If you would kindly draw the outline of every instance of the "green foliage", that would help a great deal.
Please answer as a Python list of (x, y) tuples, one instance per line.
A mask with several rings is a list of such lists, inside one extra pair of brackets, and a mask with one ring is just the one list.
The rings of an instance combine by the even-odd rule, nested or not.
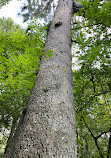
[(4, 5), (5, 5), (10, 1), (12, 0), (0, 0), (0, 8)]
[[(34, 83), (38, 69), (39, 69), (40, 57), (42, 54), (43, 46), (45, 41), (46, 35), (46, 28), (41, 26), (40, 24), (36, 24), (34, 20), (31, 25), (29, 25), (31, 32), (29, 36), (27, 32), (26, 34), (25, 31), (13, 23), (11, 19), (0, 19), (0, 21), (2, 21), (5, 23), (0, 23), (0, 54), (0, 131), (5, 128), (5, 129), (9, 129), (17, 122), (19, 118), (23, 108), (27, 101)], [(10, 26), (8, 25), (10, 20), (12, 22)], [(6, 32), (4, 29), (5, 27), (8, 28)], [(49, 54), (51, 53), (49, 50)], [(7, 24), (8, 26), (4, 25)]]
[[(84, 67), (79, 70), (74, 72), (73, 74), (74, 78), (74, 94), (75, 98), (76, 114), (77, 123), (78, 139), (78, 151), (81, 156), (79, 157), (92, 157), (97, 156), (95, 157), (100, 157), (99, 152), (96, 145), (95, 144), (95, 137), (98, 138), (98, 142), (100, 149), (100, 150), (104, 156), (105, 157), (107, 157), (108, 147), (108, 143), (110, 134), (107, 134), (110, 132), (111, 124), (110, 112), (111, 100), (110, 102), (111, 91), (110, 87), (107, 85), (111, 85), (110, 83), (111, 79), (111, 75), (109, 71), (107, 72), (106, 70), (107, 75), (103, 76), (102, 74), (104, 74), (104, 70), (100, 70), (96, 68), (94, 69), (90, 69), (88, 72), (88, 66)], [(93, 82), (91, 76), (92, 78), (92, 72), (94, 77)], [(98, 136), (102, 133), (101, 137)], [(93, 132), (93, 137), (92, 135)], [(87, 145), (87, 150), (86, 148)]]
[[(78, 24), (74, 25), (73, 32), (72, 36), (74, 41), (79, 44), (79, 51), (75, 52), (75, 57), (78, 59), (79, 69), (73, 72), (73, 89), (75, 100), (76, 117), (77, 123), (77, 134), (78, 154), (78, 158), (95, 158), (93, 157), (100, 158), (98, 157), (105, 158), (110, 158), (111, 154), (111, 148), (110, 150), (111, 145), (110, 141), (111, 137), (111, 44), (110, 29), (107, 28), (110, 26), (110, 10), (111, 8), (109, 2), (104, 2), (101, 6), (99, 0), (95, 0), (97, 1), (91, 2), (83, 1), (83, 6), (84, 6), (81, 10), (79, 14), (85, 16), (86, 18), (78, 22)], [(77, 30), (75, 29), (80, 28)]]
[(1, 136), (0, 139), (0, 158), (4, 157), (3, 156), (4, 149), (6, 145), (7, 140), (5, 136)]
[(19, 14), (23, 16), (24, 20), (24, 22), (31, 19), (35, 18), (35, 17), (39, 19), (40, 20), (44, 20), (49, 22), (52, 18), (52, 15), (54, 12), (57, 4), (56, 3), (54, 0), (44, 0), (40, 1), (36, 0), (31, 1), (33, 0), (27, 0), (22, 7), (21, 12)]
[(19, 30), (20, 30), (21, 33), (24, 33), (24, 29), (22, 29), (19, 25), (14, 23), (14, 22), (11, 18), (7, 18), (7, 19), (3, 17), (3, 18), (0, 19), (0, 30), (4, 31), (5, 32), (11, 31), (15, 32)]
[(89, 2), (86, 0), (82, 0), (81, 3), (83, 7), (80, 11), (80, 13), (79, 14), (84, 16), (89, 22), (90, 23), (94, 23), (92, 24), (96, 23), (99, 24), (103, 24), (107, 26), (111, 26), (111, 21), (108, 19), (111, 19), (111, 2), (109, 1), (93, 0), (95, 1)]

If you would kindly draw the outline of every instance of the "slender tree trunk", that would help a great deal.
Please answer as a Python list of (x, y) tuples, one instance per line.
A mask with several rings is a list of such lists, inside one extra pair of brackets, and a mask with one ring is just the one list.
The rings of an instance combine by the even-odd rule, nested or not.
[(41, 69), (38, 73), (37, 79), (28, 103), (26, 107), (23, 111), (22, 118), (16, 131), (14, 138), (14, 142), (10, 154), (7, 158), (76, 158), (75, 149), (76, 151), (75, 134), (75, 120), (73, 104), (72, 80), (71, 59), (71, 28), (72, 4), (72, 0), (59, 0), (58, 6), (48, 34), (48, 37), (45, 46), (44, 51), (53, 50), (53, 57), (47, 60), (43, 57), (40, 65)]

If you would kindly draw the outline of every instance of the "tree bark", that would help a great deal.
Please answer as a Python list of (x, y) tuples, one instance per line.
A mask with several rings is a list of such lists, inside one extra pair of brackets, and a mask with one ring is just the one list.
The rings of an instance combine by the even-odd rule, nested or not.
[(8, 138), (6, 147), (5, 148), (4, 154), (6, 158), (8, 158), (10, 154), (14, 141), (13, 139), (15, 138), (13, 138), (14, 134), (16, 128), (17, 122), (15, 122), (13, 121), (11, 129), (10, 134)]
[(47, 40), (43, 51), (53, 50), (53, 54), (52, 58), (45, 59), (45, 57), (42, 57), (40, 67), (41, 68), (38, 73), (37, 78), (27, 105), (23, 111), (22, 117), (15, 133), (13, 146), (8, 158), (76, 158), (76, 154), (75, 127), (75, 116), (73, 104), (72, 80), (71, 59), (71, 23), (72, 9), (73, 3), (72, 5), (72, 0), (59, 0), (55, 15), (50, 27), (48, 34)]

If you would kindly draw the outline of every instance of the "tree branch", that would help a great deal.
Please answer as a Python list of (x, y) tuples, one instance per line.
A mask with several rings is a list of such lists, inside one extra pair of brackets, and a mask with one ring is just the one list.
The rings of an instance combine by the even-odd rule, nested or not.
[[(73, 28), (72, 30), (83, 29), (81, 28), (89, 27), (97, 25), (99, 25), (99, 23), (94, 23), (96, 24), (91, 24), (90, 26), (90, 24), (85, 26), (81, 26)], [(75, 23), (74, 22), (74, 24), (75, 24)]]
[(108, 133), (108, 130), (107, 132), (103, 132), (96, 137), (97, 139), (101, 137), (103, 134)]
[(85, 119), (82, 117), (84, 121), (85, 125), (90, 133), (94, 140), (99, 153), (101, 158), (104, 158), (102, 154), (99, 146), (97, 141), (97, 137), (95, 137), (88, 125), (86, 123)]

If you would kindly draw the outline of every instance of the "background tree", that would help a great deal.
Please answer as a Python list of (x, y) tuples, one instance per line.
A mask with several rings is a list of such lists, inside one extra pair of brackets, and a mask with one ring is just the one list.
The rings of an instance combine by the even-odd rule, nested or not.
[(0, 18), (0, 30), (4, 32), (5, 33), (7, 33), (9, 31), (15, 32), (19, 30), (20, 30), (21, 33), (25, 33), (25, 30), (21, 28), (18, 24), (15, 24), (13, 20), (11, 18), (7, 18), (7, 20), (4, 16), (3, 18)]
[(30, 20), (36, 17), (37, 18), (39, 18), (39, 20), (43, 20), (44, 22), (44, 20), (48, 22), (51, 20), (52, 20), (53, 16), (54, 13), (57, 5), (58, 0), (29, 0), (25, 2), (22, 8), (20, 13), (19, 14), (23, 16), (24, 20), (24, 22), (28, 20)]
[(20, 28), (20, 26), (14, 23), (11, 18), (7, 19), (3, 18), (4, 19), (0, 19), (0, 130), (3, 135), (5, 140), (8, 135), (9, 135), (9, 131), (11, 131), (10, 139), (12, 135), (13, 137), (13, 133), (22, 110), (27, 101), (34, 83), (39, 67), (40, 58), (44, 43), (46, 34), (45, 31), (45, 27), (41, 27), (38, 23), (38, 25), (33, 21), (32, 25), (29, 26), (33, 34), (29, 35), (28, 34), (24, 29)]
[(109, 27), (111, 26), (110, 20), (111, 16), (110, 14), (111, 10), (111, 3), (105, 2), (93, 1), (92, 3), (88, 3), (84, 1), (83, 5), (85, 9), (81, 9), (80, 15), (85, 15), (85, 19), (81, 20), (81, 22), (76, 21), (73, 30), (74, 32), (72, 41), (77, 43), (79, 46), (79, 51), (75, 52), (75, 55), (78, 59), (79, 69), (73, 72), (74, 84), (74, 92), (76, 109), (77, 131), (78, 155), (78, 157), (89, 157), (94, 158), (92, 157), (111, 158), (111, 99), (110, 101), (111, 95), (111, 40), (110, 31)]

